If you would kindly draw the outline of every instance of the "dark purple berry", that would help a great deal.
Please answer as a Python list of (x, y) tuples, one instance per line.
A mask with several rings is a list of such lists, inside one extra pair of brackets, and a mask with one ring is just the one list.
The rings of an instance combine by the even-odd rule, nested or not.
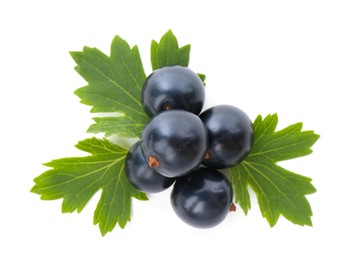
[(161, 113), (152, 119), (145, 127), (142, 133), (141, 140), (141, 148), (145, 158), (153, 169), (164, 176), (173, 178), (181, 176), (199, 166), (205, 155), (207, 148), (207, 132), (202, 122), (199, 117), (189, 112), (181, 110), (169, 110)]
[(208, 133), (209, 147), (203, 162), (205, 166), (217, 169), (231, 167), (242, 161), (249, 152), (251, 148), (253, 140), (253, 132), (252, 123), (249, 117), (240, 109), (229, 105), (219, 105), (208, 109), (200, 114), (200, 117), (207, 129)]
[(187, 67), (175, 66), (171, 66), (169, 67), (165, 67), (155, 70), (145, 81), (142, 91), (142, 102), (145, 112), (151, 117), (156, 115), (163, 111), (173, 109), (178, 109), (185, 110), (198, 115), (201, 111), (203, 107), (205, 96), (204, 86), (199, 76)]
[(142, 154), (139, 141), (130, 148), (130, 149), (126, 157), (125, 164), (125, 171), (128, 179), (135, 187), (144, 192), (151, 193), (155, 193), (160, 192), (166, 189), (171, 186), (174, 182), (174, 178), (169, 178), (161, 175), (152, 169), (154, 168), (149, 167), (148, 162), (144, 158)]
[(201, 228), (209, 228), (217, 225), (223, 221), (229, 212), (234, 210), (234, 204), (232, 203), (233, 195), (233, 191), (230, 183), (226, 177), (221, 173), (215, 170), (207, 168), (202, 168), (190, 173), (189, 174), (178, 179), (176, 181), (171, 194), (171, 204), (176, 214), (186, 223), (194, 227)]

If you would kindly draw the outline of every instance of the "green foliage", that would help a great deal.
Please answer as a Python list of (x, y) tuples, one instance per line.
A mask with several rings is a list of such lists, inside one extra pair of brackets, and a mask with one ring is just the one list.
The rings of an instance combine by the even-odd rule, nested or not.
[[(258, 116), (254, 123), (254, 144), (250, 153), (242, 163), (230, 169), (230, 175), (235, 194), (235, 198), (246, 214), (251, 207), (248, 187), (250, 186), (256, 193), (261, 211), (271, 226), (275, 225), (280, 214), (292, 222), (301, 225), (311, 225), (311, 208), (305, 196), (316, 191), (311, 183), (311, 179), (291, 172), (277, 165), (277, 162), (311, 154), (311, 147), (319, 137), (312, 131), (302, 131), (302, 123), (294, 124), (279, 131), (275, 131), (278, 121), (277, 115), (270, 115), (265, 118)], [(34, 179), (35, 184), (31, 190), (45, 200), (62, 199), (62, 212), (81, 212), (93, 195), (102, 190), (100, 198), (94, 214), (94, 224), (98, 224), (102, 235), (113, 230), (117, 223), (123, 229), (131, 217), (131, 199), (147, 200), (147, 195), (133, 187), (127, 179), (124, 170), (124, 162), (127, 150), (108, 140), (93, 137), (79, 142), (75, 147), (90, 154), (86, 156), (57, 159), (45, 164), (49, 169)], [(91, 113), (101, 113), (101, 116), (93, 118), (96, 123), (89, 127), (88, 132), (95, 133), (103, 133), (107, 136), (115, 135), (119, 137), (138, 138), (149, 119), (143, 110), (141, 102), (141, 90), (146, 77), (137, 47), (130, 48), (127, 42), (118, 36), (112, 40), (110, 57), (95, 48), (84, 47), (82, 52), (70, 52), (77, 65), (75, 70), (87, 81), (87, 85), (76, 90), (75, 94), (81, 99), (81, 103), (92, 106)], [(151, 61), (153, 70), (171, 65), (189, 66), (190, 44), (179, 48), (177, 40), (170, 29), (161, 39), (159, 43), (153, 40), (151, 46)], [(201, 79), (205, 82), (205, 74), (198, 74)]]
[(191, 45), (186, 45), (180, 48), (179, 48), (177, 39), (174, 35), (170, 29), (161, 39), (159, 43), (153, 40), (151, 46), (151, 62), (153, 70), (167, 66), (171, 66), (178, 65), (185, 67), (187, 67), (189, 63), (189, 58)]
[(147, 196), (133, 187), (126, 177), (124, 170), (124, 162), (127, 151), (115, 144), (105, 139), (90, 138), (80, 142), (75, 146), (81, 150), (92, 154), (85, 157), (77, 157), (57, 159), (45, 164), (47, 166), (52, 168), (34, 179), (35, 184), (31, 191), (40, 195), (42, 200), (48, 200), (63, 199), (62, 208), (62, 212), (81, 212), (84, 207), (94, 194), (101, 189), (102, 193), (98, 204), (94, 214), (94, 224), (99, 224), (102, 235), (104, 235), (115, 227), (117, 222), (122, 229), (130, 219), (131, 199), (133, 197), (142, 200), (146, 200)]
[(302, 123), (293, 124), (277, 132), (276, 128), (279, 118), (275, 115), (269, 115), (263, 119), (259, 115), (253, 124), (254, 130), (254, 143), (251, 151), (244, 161), (238, 165), (230, 169), (231, 177), (231, 181), (234, 188), (236, 202), (238, 202), (246, 214), (251, 206), (248, 185), (255, 191), (262, 214), (267, 220), (271, 227), (275, 225), (280, 215), (281, 214), (293, 223), (301, 225), (312, 225), (311, 219), (312, 213), (310, 206), (304, 195), (314, 193), (316, 190), (311, 183), (311, 179), (291, 172), (277, 165), (277, 162), (307, 155), (312, 152), (311, 147), (317, 140), (320, 137), (312, 131), (302, 131)]
[(97, 133), (103, 132), (107, 135), (117, 135), (131, 138), (138, 137), (148, 119), (142, 107), (140, 97), (141, 89), (146, 78), (138, 50), (136, 46), (131, 49), (126, 41), (117, 36), (112, 40), (110, 57), (95, 48), (84, 47), (82, 52), (71, 52), (71, 55), (77, 64), (76, 71), (88, 82), (87, 86), (77, 89), (74, 93), (81, 98), (81, 103), (92, 106), (91, 112), (109, 113), (114, 112), (122, 114), (116, 117), (108, 116), (95, 118), (96, 124), (92, 125), (87, 131)]

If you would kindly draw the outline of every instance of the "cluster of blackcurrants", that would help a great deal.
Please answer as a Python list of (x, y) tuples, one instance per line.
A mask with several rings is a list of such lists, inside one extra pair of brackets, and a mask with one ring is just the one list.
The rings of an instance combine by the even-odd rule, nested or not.
[(205, 98), (204, 84), (199, 76), (187, 67), (171, 66), (155, 70), (146, 80), (142, 90), (142, 102), (144, 110), (151, 118), (142, 133), (141, 140), (131, 147), (126, 157), (125, 166), (126, 175), (131, 183), (140, 190), (149, 193), (155, 193), (165, 190), (174, 183), (171, 195), (171, 204), (177, 215), (185, 222), (194, 227), (205, 228), (213, 227), (221, 222), (233, 207), (233, 192), (231, 184), (225, 175), (217, 170), (231, 167), (242, 161), (251, 149), (253, 138), (252, 122), (242, 110), (230, 105), (217, 105), (202, 112)]

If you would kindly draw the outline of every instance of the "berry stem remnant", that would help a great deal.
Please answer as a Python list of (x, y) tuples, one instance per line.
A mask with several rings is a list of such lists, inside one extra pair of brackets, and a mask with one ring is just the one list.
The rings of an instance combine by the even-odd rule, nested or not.
[(156, 157), (154, 156), (150, 156), (148, 159), (148, 163), (151, 168), (155, 168), (160, 166), (160, 164)]

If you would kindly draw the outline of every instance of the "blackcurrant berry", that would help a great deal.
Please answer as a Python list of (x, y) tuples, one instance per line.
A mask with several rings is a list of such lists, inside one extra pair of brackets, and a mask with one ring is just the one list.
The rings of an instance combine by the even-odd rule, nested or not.
[(174, 183), (174, 179), (163, 176), (156, 172), (149, 166), (147, 162), (144, 158), (142, 154), (139, 141), (130, 148), (130, 149), (126, 157), (125, 162), (125, 172), (127, 177), (132, 184), (138, 189), (144, 192), (151, 193), (155, 193), (160, 192), (168, 188)]
[(167, 177), (178, 177), (183, 175), (197, 167), (202, 161), (205, 155), (207, 148), (207, 132), (202, 122), (199, 117), (189, 112), (181, 110), (169, 110), (161, 113), (153, 118), (145, 127), (142, 133), (141, 140), (141, 147), (144, 157), (152, 168), (159, 173)]
[(199, 76), (187, 67), (175, 66), (171, 66), (169, 67), (164, 67), (156, 70), (150, 75), (149, 75), (144, 84), (142, 91), (142, 102), (145, 112), (150, 116), (155, 116), (161, 111), (173, 109), (179, 109), (188, 111), (198, 115), (201, 111), (204, 103), (205, 95), (204, 86)]
[(201, 113), (200, 117), (208, 131), (209, 147), (203, 162), (204, 165), (212, 168), (219, 169), (230, 167), (235, 165), (242, 161), (246, 155), (247, 155), (251, 148), (253, 140), (253, 132), (252, 123), (248, 116), (240, 109), (229, 105), (220, 105), (211, 108)]
[(215, 170), (207, 168), (201, 168), (182, 177), (176, 180), (171, 195), (171, 203), (175, 212), (185, 223), (198, 228), (209, 228), (217, 225), (224, 220), (231, 208), (233, 196), (233, 191), (230, 183), (226, 177), (221, 173)]

